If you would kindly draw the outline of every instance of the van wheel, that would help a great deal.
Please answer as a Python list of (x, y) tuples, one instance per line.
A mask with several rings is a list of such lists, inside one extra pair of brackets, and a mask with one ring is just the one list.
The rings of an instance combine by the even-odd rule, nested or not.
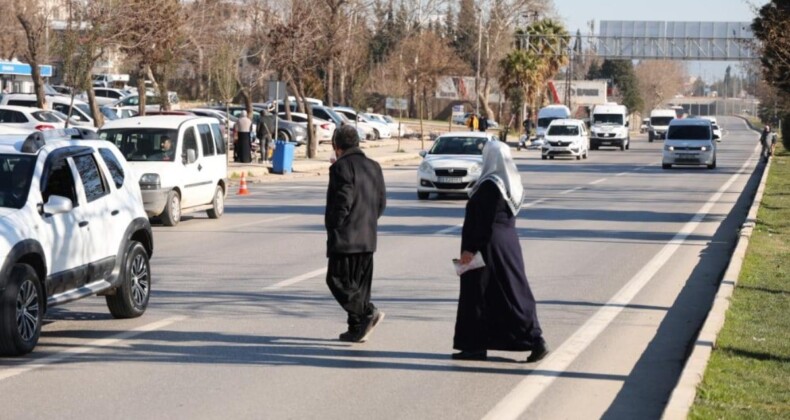
[(180, 221), (181, 214), (181, 210), (180, 195), (175, 190), (171, 190), (168, 194), (165, 209), (161, 216), (162, 221), (165, 226), (176, 226)]
[(419, 200), (426, 200), (429, 198), (429, 194), (431, 193), (425, 192), (419, 192), (418, 190), (417, 195)]
[(105, 297), (108, 308), (113, 317), (119, 319), (140, 317), (145, 311), (149, 302), (151, 281), (149, 256), (142, 244), (134, 240), (128, 245), (121, 270), (122, 282), (114, 295), (109, 295)]
[(626, 149), (625, 143), (622, 143), (620, 146), (620, 150), (623, 151)]
[(589, 151), (589, 149), (585, 151), (583, 155), (583, 159), (588, 159)]
[(206, 211), (209, 218), (213, 219), (217, 219), (223, 215), (224, 211), (224, 192), (223, 188), (219, 185), (217, 185), (212, 203), (213, 208)]
[(662, 164), (662, 169), (671, 169), (672, 167), (672, 165), (670, 164)]
[(654, 140), (654, 136), (652, 132), (649, 132), (648, 135), (648, 140), (649, 142), (653, 142)]
[(627, 141), (625, 148), (626, 150), (630, 150), (630, 137)]
[(710, 169), (715, 169), (717, 165), (716, 162), (716, 160), (714, 160), (711, 164), (707, 165), (707, 168)]
[(576, 156), (576, 160), (580, 160), (582, 159), (582, 155), (580, 154)]
[(549, 156), (550, 161), (551, 160), (554, 160), (554, 156)]
[(5, 289), (0, 297), (0, 354), (8, 356), (16, 356), (26, 354), (32, 351), (36, 345), (40, 335), (44, 306), (44, 299), (40, 281), (37, 274), (33, 268), (26, 264), (15, 264), (12, 269)]

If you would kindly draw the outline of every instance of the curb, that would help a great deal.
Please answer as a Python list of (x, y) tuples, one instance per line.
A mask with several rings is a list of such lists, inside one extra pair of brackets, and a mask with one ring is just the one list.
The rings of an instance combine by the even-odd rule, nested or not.
[[(717, 337), (724, 324), (726, 313), (730, 304), (730, 299), (738, 281), (743, 262), (756, 221), (772, 160), (771, 158), (764, 168), (759, 185), (745, 221), (741, 226), (736, 246), (714, 299), (713, 304), (694, 343), (692, 351), (688, 358), (662, 415), (663, 420), (687, 419), (691, 407), (694, 403), (698, 387), (702, 380), (713, 349), (716, 344)], [(745, 120), (750, 129), (756, 131), (746, 118), (740, 117)]]

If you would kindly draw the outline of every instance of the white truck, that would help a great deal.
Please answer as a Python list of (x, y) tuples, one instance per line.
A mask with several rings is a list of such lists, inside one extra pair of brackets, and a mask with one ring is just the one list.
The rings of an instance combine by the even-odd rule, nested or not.
[(592, 150), (596, 150), (603, 146), (619, 147), (622, 152), (630, 148), (630, 139), (628, 115), (628, 110), (626, 106), (613, 103), (608, 103), (601, 105), (596, 105), (593, 109), (591, 116), (590, 147)]
[(94, 74), (92, 77), (92, 85), (95, 87), (99, 87), (108, 88), (113, 87), (122, 88), (129, 83), (130, 79), (129, 74)]
[(648, 129), (648, 141), (652, 142), (657, 139), (665, 139), (668, 128), (670, 122), (677, 117), (676, 111), (673, 109), (653, 109), (650, 114), (650, 123)]

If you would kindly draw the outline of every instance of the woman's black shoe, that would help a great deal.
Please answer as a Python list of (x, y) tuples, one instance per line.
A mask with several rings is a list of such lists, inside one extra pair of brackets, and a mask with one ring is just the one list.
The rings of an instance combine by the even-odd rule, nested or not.
[(547, 347), (545, 341), (541, 341), (535, 345), (530, 355), (526, 360), (526, 363), (533, 363), (542, 360), (549, 352)]
[(462, 352), (452, 354), (452, 359), (457, 360), (474, 360), (479, 361), (487, 359), (487, 353), (484, 349), (483, 351), (460, 351)]

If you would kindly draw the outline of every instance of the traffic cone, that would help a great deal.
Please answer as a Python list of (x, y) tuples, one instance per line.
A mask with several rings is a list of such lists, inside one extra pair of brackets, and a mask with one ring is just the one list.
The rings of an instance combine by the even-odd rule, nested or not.
[(243, 171), (242, 174), (240, 182), (240, 187), (237, 195), (250, 195), (247, 185), (245, 174)]

